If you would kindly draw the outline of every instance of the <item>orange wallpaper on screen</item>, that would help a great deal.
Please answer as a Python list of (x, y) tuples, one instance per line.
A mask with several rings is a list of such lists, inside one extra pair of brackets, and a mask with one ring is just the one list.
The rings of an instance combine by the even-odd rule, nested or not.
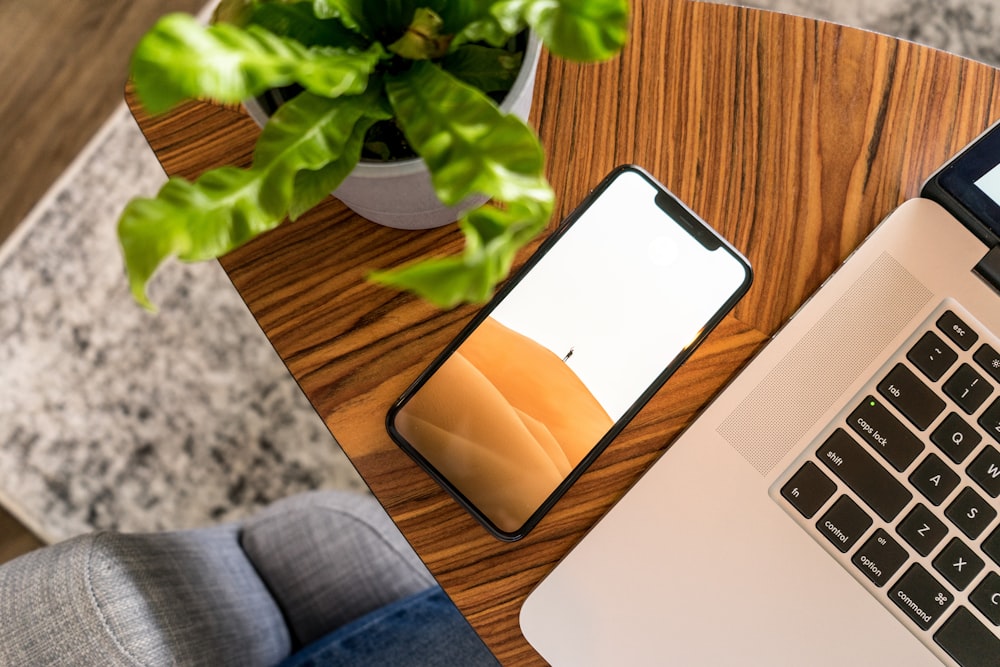
[(402, 408), (395, 421), (398, 431), (417, 451), (502, 530), (513, 531), (522, 526), (527, 519), (612, 426), (614, 422), (571, 368), (559, 357), (531, 339), (488, 317)]

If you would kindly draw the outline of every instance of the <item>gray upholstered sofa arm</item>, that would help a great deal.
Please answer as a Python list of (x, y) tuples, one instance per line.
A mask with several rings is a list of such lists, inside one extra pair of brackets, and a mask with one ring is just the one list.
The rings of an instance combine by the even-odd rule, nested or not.
[(433, 580), (374, 500), (353, 493), (315, 492), (280, 501), (242, 525), (167, 533), (131, 535), (106, 532), (83, 536), (33, 552), (0, 567), (0, 665), (144, 665), (195, 664), (274, 665), (302, 645), (378, 607), (433, 585)]

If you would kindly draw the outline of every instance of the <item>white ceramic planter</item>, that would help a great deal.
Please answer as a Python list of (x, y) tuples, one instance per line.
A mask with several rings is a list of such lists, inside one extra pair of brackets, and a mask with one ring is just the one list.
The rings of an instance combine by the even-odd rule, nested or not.
[[(433, 189), (429, 172), (421, 158), (389, 162), (362, 161), (332, 194), (352, 210), (369, 220), (387, 226), (402, 229), (425, 229), (442, 226), (455, 221), (466, 211), (485, 203), (487, 196), (473, 196), (454, 207), (447, 207), (439, 201)], [(521, 69), (511, 89), (500, 105), (501, 111), (514, 114), (526, 121), (529, 114), (533, 96), (535, 76), (540, 52), (540, 42), (534, 34), (530, 34)], [(244, 104), (250, 114), (262, 127), (268, 116), (256, 100), (249, 100)]]

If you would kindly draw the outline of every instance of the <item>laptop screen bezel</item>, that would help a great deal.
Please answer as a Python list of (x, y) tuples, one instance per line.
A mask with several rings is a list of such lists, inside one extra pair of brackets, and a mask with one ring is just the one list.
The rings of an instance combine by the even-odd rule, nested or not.
[(927, 180), (922, 189), (921, 195), (942, 205), (971, 229), (989, 246), (996, 245), (1000, 240), (1000, 204), (989, 197), (975, 182), (1000, 163), (1000, 121), (984, 132)]

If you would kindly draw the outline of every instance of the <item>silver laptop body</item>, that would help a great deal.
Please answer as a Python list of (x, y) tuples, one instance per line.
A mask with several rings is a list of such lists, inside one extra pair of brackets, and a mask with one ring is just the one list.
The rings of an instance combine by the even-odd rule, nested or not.
[[(636, 484), (528, 597), (519, 617), (524, 636), (545, 659), (555, 665), (967, 665), (1000, 665), (999, 596), (992, 593), (1000, 564), (982, 551), (990, 538), (1000, 546), (998, 500), (968, 476), (970, 466), (991, 491), (1000, 467), (990, 467), (1000, 434), (986, 432), (993, 414), (1000, 409), (998, 370), (980, 366), (989, 349), (1000, 351), (1000, 294), (974, 271), (988, 247), (937, 203), (915, 198), (896, 209), (796, 314)], [(965, 365), (995, 390), (969, 414), (946, 394), (944, 407), (923, 430), (909, 421), (912, 374), (937, 393), (958, 374), (980, 392)], [(955, 412), (981, 439), (964, 455), (928, 439), (959, 441), (966, 450), (976, 439), (947, 417)], [(906, 355), (933, 367), (956, 355), (938, 380), (929, 380)], [(920, 480), (930, 499), (909, 482), (921, 465)], [(984, 562), (972, 572), (967, 550)], [(908, 439), (895, 423), (902, 423), (919, 442)], [(950, 391), (959, 396), (964, 388), (951, 381)], [(885, 472), (871, 471), (869, 458)]]

